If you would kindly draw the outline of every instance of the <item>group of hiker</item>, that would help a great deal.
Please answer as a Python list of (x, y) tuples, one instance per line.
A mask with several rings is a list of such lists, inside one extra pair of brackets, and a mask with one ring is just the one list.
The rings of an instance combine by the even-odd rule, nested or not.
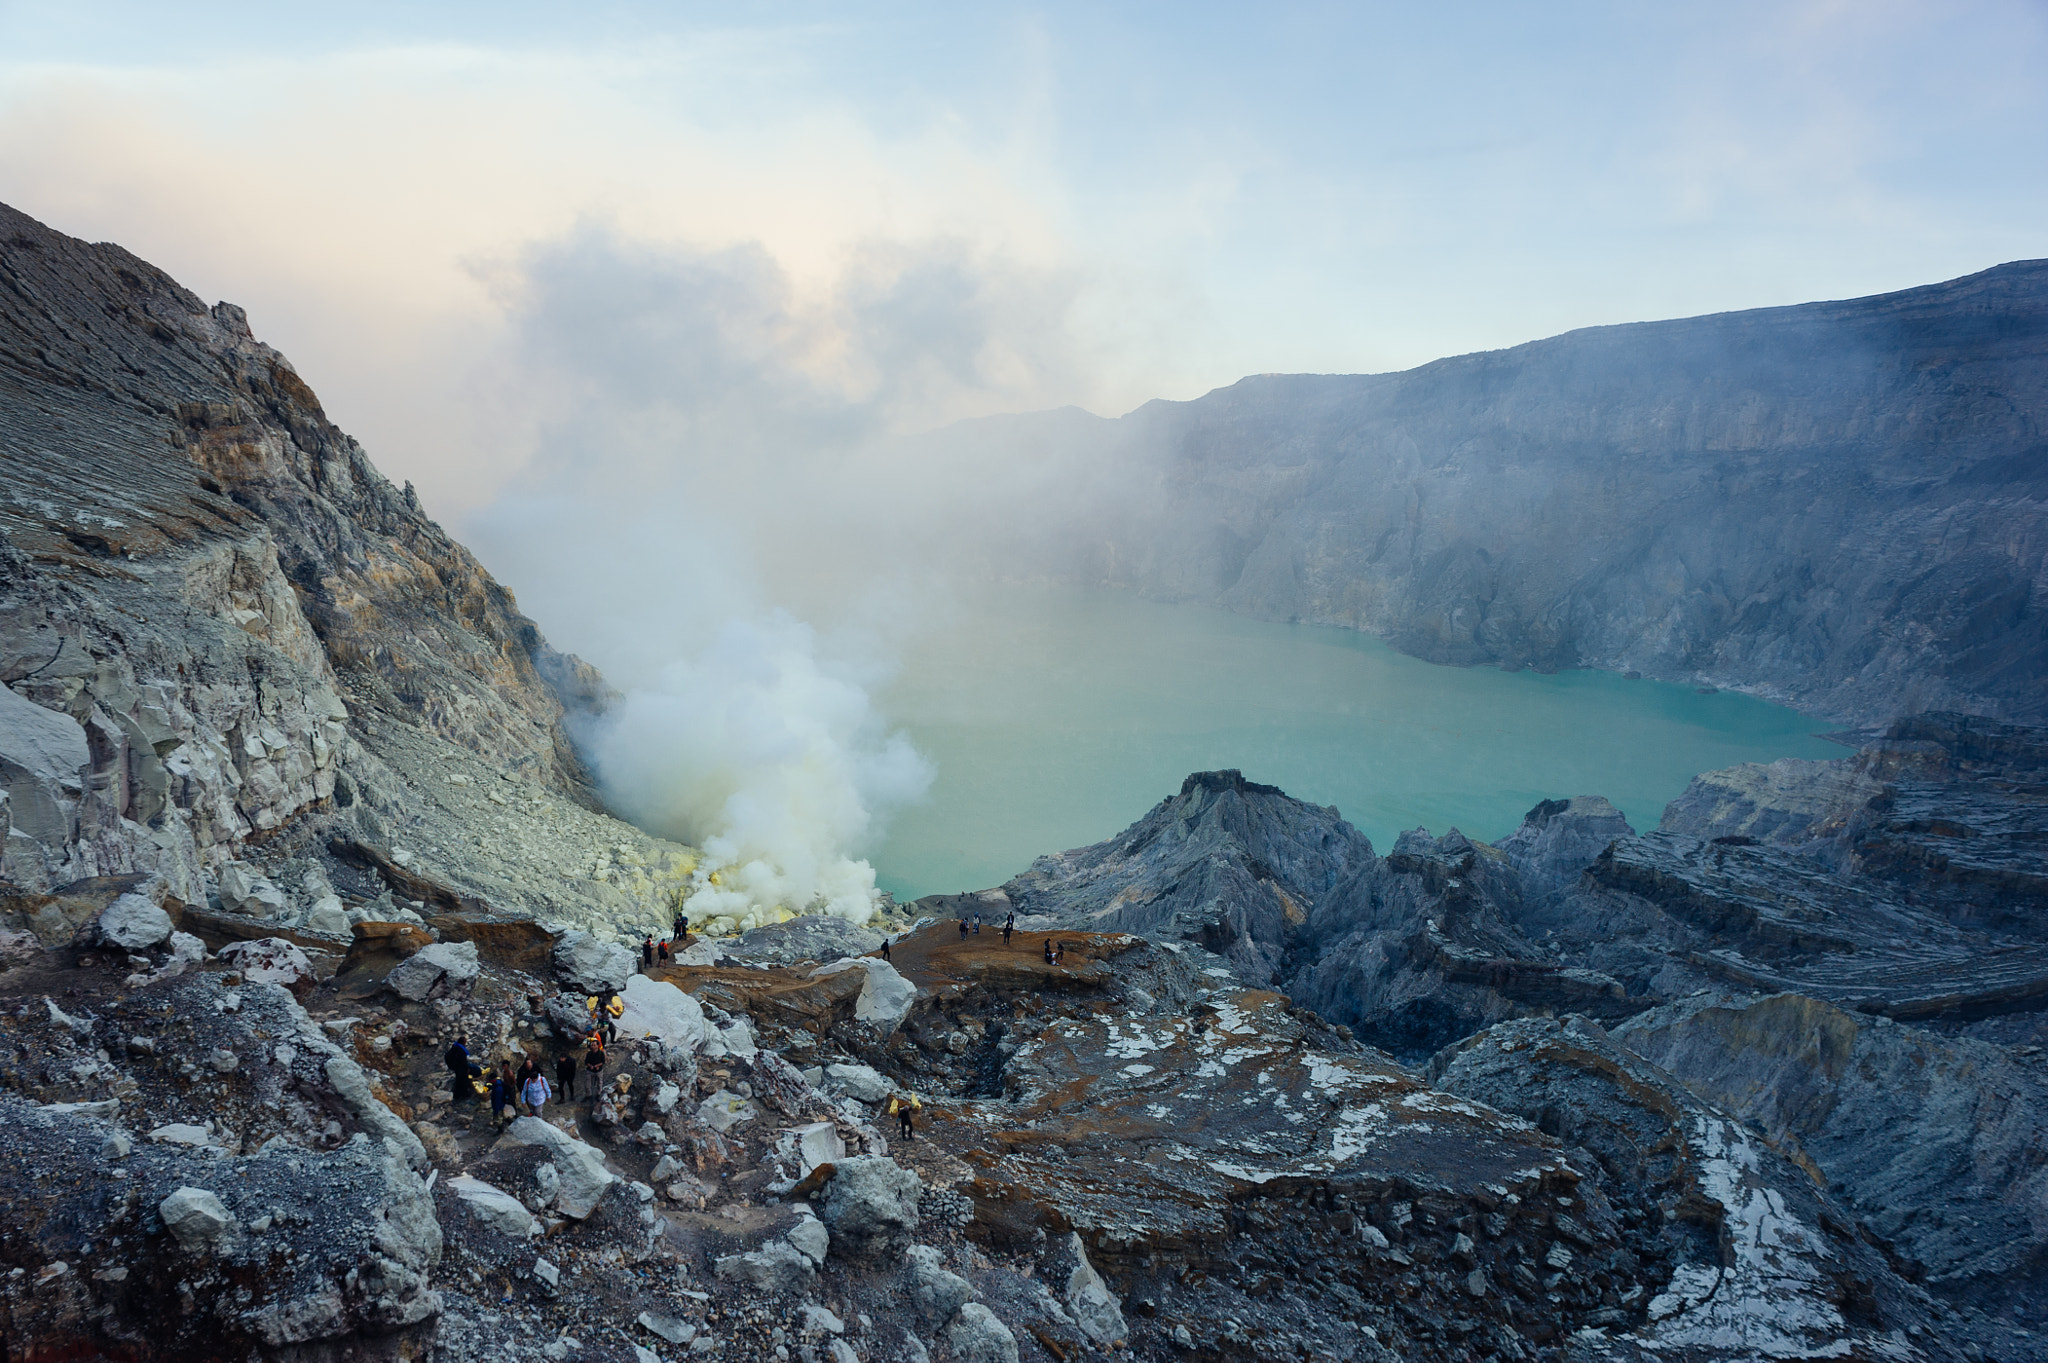
[[(610, 992), (587, 997), (587, 1029), (580, 1046), (556, 1055), (552, 1082), (535, 1055), (521, 1052), (502, 1058), (492, 1066), (479, 1065), (472, 1055), (466, 1037), (458, 1034), (443, 1056), (451, 1075), (454, 1102), (460, 1104), (480, 1095), (489, 1101), (495, 1125), (515, 1116), (545, 1117), (550, 1103), (578, 1098), (578, 1069), (588, 1073), (587, 1093), (598, 1121), (607, 1121), (606, 1104), (622, 1110), (630, 1085), (630, 1076), (621, 1075), (613, 1089), (603, 1079), (625, 1007), (620, 993)], [(914, 1115), (922, 1110), (915, 1093), (904, 1090), (889, 1097), (885, 1113), (896, 1118), (902, 1139), (914, 1140)], [(658, 942), (648, 933), (642, 944), (643, 965), (671, 959), (670, 942)], [(688, 918), (680, 914), (675, 918), (673, 943), (683, 943), (687, 939)], [(971, 930), (966, 919), (961, 922), (962, 937), (981, 930), (980, 914), (976, 914)], [(1012, 913), (1001, 927), (1007, 947), (1015, 926)], [(537, 1014), (544, 1006), (537, 993), (528, 1000)], [(889, 959), (890, 943), (885, 937), (879, 952), (883, 960)], [(1049, 963), (1057, 958), (1050, 938), (1045, 946)]]
[[(1049, 934), (1043, 942), (1043, 954), (1045, 962), (1050, 965), (1064, 965), (1066, 943), (1055, 941)], [(963, 914), (958, 921), (958, 932), (964, 942), (970, 935), (981, 933), (984, 919), (979, 911), (972, 914)], [(1006, 916), (1001, 928), (1005, 948), (1010, 946), (1015, 927), (1015, 911)], [(886, 939), (880, 953), (883, 959), (889, 959), (888, 944)]]
[(523, 1053), (516, 1062), (508, 1056), (489, 1068), (478, 1064), (470, 1053), (466, 1038), (458, 1035), (443, 1056), (452, 1078), (453, 1100), (459, 1103), (479, 1095), (488, 1098), (495, 1122), (506, 1120), (506, 1114), (543, 1117), (552, 1100), (576, 1100), (578, 1068), (589, 1073), (588, 1095), (595, 1105), (604, 1095), (603, 1074), (609, 1064), (608, 1048), (616, 1043), (618, 1019), (624, 1014), (624, 1003), (618, 992), (588, 997), (589, 1029), (583, 1040), (581, 1058), (573, 1049), (556, 1056), (552, 1083), (536, 1057)]
[(656, 939), (651, 933), (645, 935), (641, 949), (643, 967), (669, 964), (687, 943), (689, 921), (687, 915), (678, 913), (674, 919), (672, 936), (665, 940)]

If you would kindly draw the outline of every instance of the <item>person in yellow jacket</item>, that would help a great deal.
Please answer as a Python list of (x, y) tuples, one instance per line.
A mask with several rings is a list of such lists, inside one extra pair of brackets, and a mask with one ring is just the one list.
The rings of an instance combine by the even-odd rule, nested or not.
[(624, 1013), (624, 1003), (618, 993), (612, 993), (608, 1002), (602, 1002), (597, 994), (588, 997), (587, 1004), (593, 1029), (601, 1032), (607, 1045), (616, 1043), (617, 1021)]
[(913, 1113), (921, 1110), (921, 1104), (914, 1093), (906, 1091), (892, 1096), (886, 1108), (887, 1114), (898, 1116), (902, 1138), (906, 1140), (914, 1139), (913, 1132)]

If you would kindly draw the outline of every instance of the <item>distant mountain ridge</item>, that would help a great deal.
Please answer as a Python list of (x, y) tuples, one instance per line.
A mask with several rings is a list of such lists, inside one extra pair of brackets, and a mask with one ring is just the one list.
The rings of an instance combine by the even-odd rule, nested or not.
[(1260, 375), (1188, 402), (1154, 401), (1117, 420), (1083, 420), (1072, 409), (977, 423), (953, 436), (1144, 472), (1142, 507), (1044, 547), (1053, 572), (1261, 616), (1359, 628), (1429, 661), (1554, 669), (1588, 666), (1753, 690), (1843, 720), (1873, 721), (1933, 705), (2036, 720), (2048, 715), (2048, 260), (2009, 263), (1962, 279), (1869, 298), (1581, 330), (1509, 349), (1444, 359), (1405, 372), (1362, 376)]

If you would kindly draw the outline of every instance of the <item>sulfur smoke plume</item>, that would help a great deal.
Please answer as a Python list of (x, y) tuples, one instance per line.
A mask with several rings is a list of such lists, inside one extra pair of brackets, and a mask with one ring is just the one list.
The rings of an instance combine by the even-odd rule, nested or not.
[(866, 921), (877, 902), (874, 870), (864, 858), (894, 811), (924, 795), (932, 769), (872, 703), (905, 631), (945, 603), (943, 527), (972, 521), (978, 502), (1019, 497), (1018, 474), (905, 453), (903, 435), (984, 410), (1042, 406), (1073, 388), (1064, 281), (973, 258), (946, 244), (862, 252), (824, 289), (800, 292), (773, 259), (753, 247), (710, 253), (636, 245), (595, 228), (534, 252), (496, 280), (516, 321), (510, 347), (490, 359), (499, 444), (528, 458), (515, 489), (469, 520), (463, 530), (552, 639), (594, 661), (626, 695), (583, 739), (610, 804), (642, 827), (701, 847), (688, 911), (726, 931), (810, 910)]

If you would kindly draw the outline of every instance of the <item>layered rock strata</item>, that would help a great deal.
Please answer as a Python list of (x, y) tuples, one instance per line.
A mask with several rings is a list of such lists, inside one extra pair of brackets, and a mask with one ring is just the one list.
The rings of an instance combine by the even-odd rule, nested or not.
[(162, 272), (115, 246), (81, 243), (0, 206), (0, 691), (0, 876), (21, 932), (61, 888), (96, 876), (143, 875), (169, 901), (345, 939), (350, 920), (415, 915), (444, 895), (596, 926), (659, 921), (656, 886), (683, 878), (691, 855), (603, 815), (569, 729), (607, 704), (606, 685), (590, 668), (551, 649), (509, 595), (336, 425), (286, 358), (254, 338), (239, 307), (204, 304)]

